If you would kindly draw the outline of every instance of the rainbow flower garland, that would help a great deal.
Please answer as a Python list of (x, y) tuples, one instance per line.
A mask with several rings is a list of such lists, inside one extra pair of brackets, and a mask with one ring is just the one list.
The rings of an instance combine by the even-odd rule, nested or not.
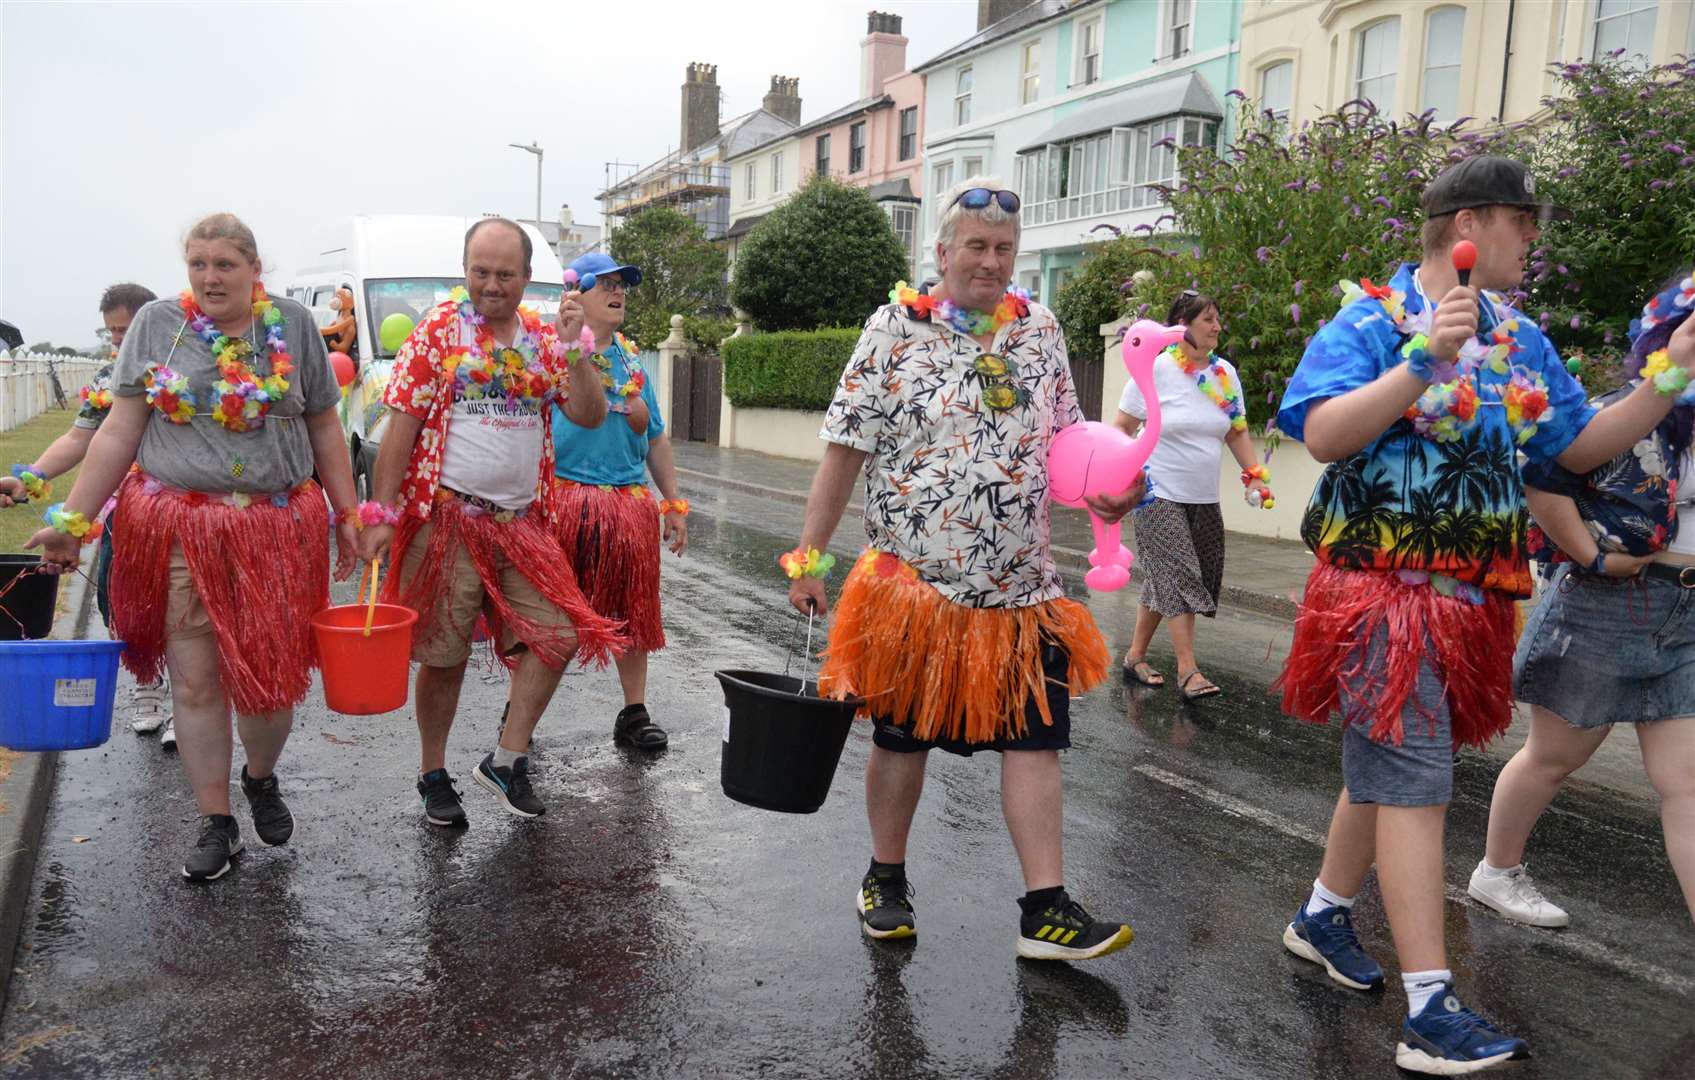
[(103, 528), (98, 521), (91, 522), (80, 512), (66, 511), (62, 502), (53, 504), (43, 514), (43, 521), (56, 531), (90, 543), (99, 537)]
[(251, 310), (254, 320), (265, 327), (265, 347), (270, 356), (270, 373), (261, 378), (248, 363), (255, 349), (244, 337), (231, 338), (218, 330), (213, 320), (202, 311), (190, 290), (185, 290), (179, 297), (180, 306), (192, 329), (207, 343), (222, 378), (214, 385), (215, 405), (211, 416), (228, 430), (238, 433), (254, 430), (261, 425), (272, 406), (285, 395), (289, 387), (288, 378), (295, 366), (285, 340), (286, 320), (268, 297), (261, 283), (255, 281), (252, 290)]
[[(510, 403), (540, 403), (558, 395), (558, 381), (540, 360), (541, 321), (531, 309), (519, 307), (520, 328), (511, 347), (497, 346), (484, 316), (476, 310), (463, 286), (450, 291), (450, 300), (457, 305), (459, 317), (471, 333), (461, 335), (462, 350), (442, 359), (442, 367), (452, 379), (457, 400), (504, 399)], [(592, 340), (592, 336), (585, 327), (584, 334)]]
[(11, 467), (11, 474), (23, 484), (28, 502), (43, 502), (51, 495), (52, 485), (31, 466), (16, 464)]
[(1671, 363), (1668, 350), (1663, 348), (1649, 354), (1644, 362), (1638, 377), (1645, 381), (1653, 381), (1656, 393), (1666, 396), (1676, 395), (1676, 404), (1680, 406), (1695, 404), (1695, 390), (1690, 387), (1691, 380), (1687, 370)]
[(616, 385), (612, 374), (613, 368), (611, 358), (600, 352), (592, 352), (591, 361), (599, 371), (603, 387), (621, 400), (619, 404), (612, 406), (612, 411), (626, 413), (630, 411), (631, 406), (623, 402), (641, 394), (646, 384), (645, 372), (636, 356), (636, 347), (620, 333), (615, 332), (615, 342), (624, 355), (627, 380), (621, 385)]
[(903, 280), (898, 282), (889, 294), (890, 302), (902, 305), (915, 312), (921, 318), (937, 315), (958, 333), (971, 336), (986, 336), (995, 334), (1003, 325), (1028, 316), (1030, 295), (1027, 289), (1009, 287), (993, 311), (988, 313), (960, 308), (949, 299), (937, 300), (933, 295), (920, 293)]
[(113, 403), (113, 394), (109, 386), (93, 390), (90, 385), (85, 385), (78, 393), (83, 404), (95, 410), (103, 411), (110, 409)]
[(797, 548), (778, 557), (780, 565), (791, 580), (797, 580), (803, 577), (826, 578), (835, 565), (835, 555), (822, 553), (816, 548)]
[(1513, 369), (1510, 381), (1498, 390), (1506, 410), (1509, 426), (1516, 432), (1516, 442), (1521, 446), (1534, 437), (1540, 424), (1552, 420), (1555, 412), (1550, 403), (1546, 382), (1540, 374), (1521, 367)]
[(147, 403), (173, 424), (187, 424), (195, 414), (197, 401), (186, 376), (163, 364), (154, 364), (148, 370), (144, 379)]
[(1229, 420), (1232, 431), (1244, 431), (1248, 428), (1245, 411), (1239, 390), (1222, 365), (1209, 355), (1207, 362), (1192, 362), (1176, 343), (1165, 349), (1165, 354), (1170, 356), (1184, 373), (1195, 379), (1197, 387), (1216, 404)]

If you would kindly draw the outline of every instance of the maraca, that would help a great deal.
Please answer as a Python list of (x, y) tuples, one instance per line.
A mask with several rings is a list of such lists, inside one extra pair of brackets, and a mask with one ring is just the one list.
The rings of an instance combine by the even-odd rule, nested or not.
[(1451, 261), (1458, 274), (1458, 282), (1461, 287), (1468, 287), (1471, 274), (1477, 259), (1477, 250), (1475, 244), (1469, 240), (1461, 240), (1453, 246), (1451, 253)]
[(594, 287), (597, 279), (592, 271), (579, 276), (576, 270), (568, 268), (563, 272), (563, 281), (566, 286), (576, 291), (585, 292), (591, 291)]

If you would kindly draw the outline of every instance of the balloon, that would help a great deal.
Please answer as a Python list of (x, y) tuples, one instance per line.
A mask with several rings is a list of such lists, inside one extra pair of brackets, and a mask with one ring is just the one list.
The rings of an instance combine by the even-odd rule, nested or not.
[[(1052, 441), (1047, 458), (1051, 498), (1064, 505), (1087, 507), (1087, 497), (1122, 494), (1133, 484), (1157, 444), (1161, 428), (1161, 412), (1153, 378), (1154, 360), (1162, 350), (1183, 338), (1187, 329), (1182, 325), (1167, 327), (1150, 320), (1139, 320), (1124, 333), (1122, 353), (1125, 365), (1145, 400), (1148, 416), (1140, 434), (1134, 440), (1113, 425), (1087, 421), (1063, 429)], [(1084, 576), (1087, 586), (1098, 591), (1114, 591), (1128, 582), (1134, 557), (1120, 542), (1120, 523), (1107, 524), (1089, 510), (1096, 546), (1088, 555), (1092, 569)]]
[(379, 328), (379, 342), (385, 352), (396, 352), (412, 332), (415, 326), (413, 319), (402, 313), (396, 312), (385, 317)]
[(329, 358), (339, 386), (346, 388), (353, 380), (356, 373), (355, 365), (348, 355), (339, 351), (329, 353)]

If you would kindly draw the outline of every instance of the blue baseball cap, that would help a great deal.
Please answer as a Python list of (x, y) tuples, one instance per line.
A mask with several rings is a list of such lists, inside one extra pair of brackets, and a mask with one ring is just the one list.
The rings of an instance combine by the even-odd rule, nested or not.
[(613, 273), (618, 273), (626, 284), (633, 287), (641, 284), (642, 276), (640, 269), (632, 265), (621, 265), (608, 255), (600, 252), (591, 252), (580, 256), (569, 264), (569, 268), (577, 273), (579, 280), (587, 280), (591, 274), (596, 280)]

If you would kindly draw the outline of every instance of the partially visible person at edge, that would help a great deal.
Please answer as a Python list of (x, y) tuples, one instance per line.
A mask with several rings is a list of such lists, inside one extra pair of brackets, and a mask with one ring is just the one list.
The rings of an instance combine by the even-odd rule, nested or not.
[[(660, 415), (657, 391), (640, 364), (635, 347), (617, 331), (624, 321), (627, 292), (641, 283), (641, 270), (596, 252), (578, 257), (569, 267), (579, 275), (594, 274), (593, 286), (580, 295), (586, 321), (602, 351), (593, 357), (613, 416), (597, 427), (582, 427), (556, 407), (552, 412), (555, 470), (551, 524), (591, 605), (601, 615), (626, 622), (631, 647), (615, 660), (625, 704), (612, 723), (614, 740), (644, 750), (657, 750), (667, 745), (668, 734), (652, 720), (646, 705), (648, 654), (665, 646), (660, 607), (660, 545), (681, 556), (687, 544), (688, 501), (681, 498), (670, 440)], [(650, 472), (661, 497), (657, 505), (646, 485)]]
[[(1211, 618), (1216, 614), (1224, 566), (1224, 527), (1219, 505), (1219, 479), (1222, 451), (1227, 445), (1241, 469), (1248, 492), (1269, 498), (1268, 472), (1255, 458), (1237, 372), (1230, 362), (1213, 354), (1223, 327), (1216, 301), (1192, 289), (1181, 294), (1169, 308), (1166, 325), (1185, 325), (1189, 333), (1156, 357), (1153, 374), (1162, 420), (1161, 434), (1147, 465), (1156, 480), (1155, 500), (1132, 513), (1136, 547), (1146, 574), (1131, 645), (1123, 660), (1124, 675), (1147, 687), (1164, 686), (1165, 678), (1146, 661), (1147, 650), (1162, 619), (1167, 619), (1177, 662), (1177, 689), (1187, 701), (1217, 695), (1221, 690), (1199, 670), (1194, 647), (1197, 614)], [(1123, 391), (1114, 423), (1134, 437), (1146, 419), (1147, 407), (1140, 389), (1131, 381)]]
[(503, 218), (484, 218), (466, 231), (463, 253), (465, 285), (427, 314), (398, 351), (383, 400), (390, 413), (372, 479), (374, 497), (361, 538), (361, 558), (376, 559), (394, 549), (383, 597), (418, 611), (411, 656), (418, 664), (415, 704), (420, 738), (419, 794), (427, 822), (448, 827), (465, 826), (467, 817), (444, 760), (476, 627), (483, 620), (500, 661), (512, 671), (506, 723), (471, 775), (510, 815), (533, 819), (546, 811), (533, 789), (526, 749), (570, 659), (603, 664), (626, 645), (620, 624), (595, 614), (545, 518), (555, 464), (546, 412), (556, 402), (583, 426), (599, 425), (607, 411), (599, 373), (579, 338), (583, 312), (575, 291), (562, 297), (559, 332), (520, 304), (531, 279), (532, 242), (520, 226)]
[[(1447, 963), (1443, 925), (1443, 834), (1457, 744), (1482, 746), (1509, 727), (1515, 600), (1529, 594), (1531, 581), (1523, 545), (1526, 512), (1514, 452), (1584, 473), (1626, 450), (1665, 417), (1672, 400), (1647, 386), (1597, 413), (1537, 325), (1490, 291), (1518, 285), (1545, 213), (1526, 166), (1505, 158), (1480, 155), (1450, 167), (1423, 191), (1422, 264), (1402, 264), (1383, 287), (1366, 281), (1348, 292), (1342, 310), (1313, 337), (1281, 403), (1277, 425), (1327, 466), (1303, 520), (1303, 538), (1316, 554), (1280, 682), (1284, 712), (1315, 723), (1341, 713), (1343, 788), (1332, 819), (1320, 876), (1281, 938), (1290, 952), (1323, 965), (1334, 982), (1363, 991), (1383, 985), (1383, 969), (1360, 947), (1350, 918), (1353, 901), (1374, 861), (1409, 1004), (1395, 1060), (1409, 1071), (1451, 1075), (1485, 1069), (1528, 1054), (1526, 1041), (1502, 1033), (1460, 1001)], [(1479, 252), (1470, 287), (1460, 285), (1450, 252), (1463, 238)]]
[[(1469, 881), (1469, 895), (1513, 920), (1547, 928), (1569, 925), (1569, 913), (1545, 897), (1524, 871), (1523, 858), (1530, 832), (1567, 777), (1587, 762), (1618, 723), (1634, 725), (1648, 779), (1660, 797), (1664, 844), (1688, 909), (1695, 917), (1695, 613), (1695, 491), (1691, 433), (1695, 423), (1695, 394), (1682, 388), (1671, 413), (1646, 437), (1602, 466), (1580, 475), (1546, 461), (1524, 470), (1527, 502), (1536, 523), (1528, 535), (1530, 551), (1553, 562), (1553, 576), (1520, 639), (1513, 663), (1513, 695), (1532, 706), (1529, 738), (1496, 777), (1485, 852)], [(1695, 279), (1684, 271), (1652, 298), (1632, 330), (1629, 384), (1599, 399), (1603, 406), (1635, 393), (1644, 381), (1676, 388), (1687, 379), (1670, 358), (1674, 336), (1695, 334)]]
[[(97, 370), (80, 392), (81, 404), (70, 428), (51, 443), (33, 463), (13, 465), (9, 476), (0, 478), (0, 491), (42, 503), (49, 501), (51, 482), (81, 464), (99, 427), (111, 409), (113, 398), (111, 383), (112, 361)], [(113, 362), (134, 318), (141, 307), (157, 298), (151, 290), (132, 282), (108, 286), (98, 304), (103, 323), (101, 339), (111, 347)], [(168, 686), (163, 676), (154, 682), (138, 685), (133, 693), (131, 727), (138, 735), (159, 731), (162, 749), (175, 750), (175, 734), (168, 705)], [(109, 587), (113, 529), (102, 530), (94, 577), (98, 609), (109, 630), (111, 626)], [(36, 494), (28, 496), (26, 485)]]
[[(812, 485), (799, 547), (781, 559), (792, 580), (789, 596), (797, 610), (825, 613), (825, 549), (861, 472), (865, 477), (864, 525), (870, 545), (847, 574), (818, 682), (828, 695), (864, 694), (875, 731), (865, 778), (872, 856), (855, 900), (863, 934), (875, 939), (913, 937), (916, 924), (906, 866), (907, 843), (931, 748), (965, 756), (984, 749), (1000, 752), (1003, 809), (1027, 890), (1021, 898), (1017, 954), (1034, 959), (1088, 960), (1121, 949), (1133, 938), (1127, 923), (1095, 918), (1064, 889), (1061, 751), (1070, 746), (1069, 700), (1103, 680), (1111, 658), (1086, 608), (1068, 597), (1050, 554), (1047, 452), (1055, 433), (1081, 419), (1062, 332), (1053, 314), (1009, 286), (1020, 237), (1019, 198), (993, 178), (975, 176), (942, 195), (935, 251), (942, 282), (926, 295), (900, 284), (868, 321), (828, 410), (820, 436), (829, 443)], [(1112, 513), (1120, 518), (1140, 492), (1134, 489)]]
[[(258, 837), (269, 846), (287, 843), (295, 825), (274, 773), (316, 662), (308, 618), (328, 604), (330, 504), (352, 512), (355, 490), (336, 412), (340, 393), (309, 311), (292, 300), (268, 297), (260, 281), (262, 267), (253, 233), (232, 214), (215, 214), (196, 223), (184, 241), (189, 290), (142, 306), (125, 336), (112, 375), (112, 409), (93, 438), (73, 490), (29, 543), (62, 569), (72, 569), (96, 514), (116, 491), (110, 615), (113, 635), (126, 643), (122, 662), (145, 684), (167, 667), (181, 759), (200, 811), (200, 834), (181, 871), (196, 882), (220, 878), (244, 845), (230, 808), (231, 708), (246, 757), (240, 776)], [(342, 515), (337, 528), (338, 577), (353, 569), (354, 519)]]

